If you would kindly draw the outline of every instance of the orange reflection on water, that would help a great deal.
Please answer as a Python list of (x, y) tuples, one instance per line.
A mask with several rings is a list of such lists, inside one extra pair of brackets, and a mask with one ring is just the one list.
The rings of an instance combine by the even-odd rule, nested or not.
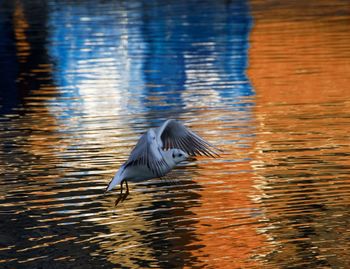
[(25, 62), (27, 57), (30, 55), (30, 51), (31, 47), (29, 41), (28, 43), (26, 31), (28, 30), (29, 26), (28, 22), (26, 20), (22, 5), (17, 0), (16, 3), (14, 13), (14, 25), (16, 41), (16, 45), (18, 58), (20, 62)]
[[(251, 199), (260, 192), (254, 188), (254, 178), (251, 172), (252, 168), (249, 158), (253, 158), (254, 138), (245, 141), (240, 136), (248, 131), (241, 130), (237, 122), (237, 126), (231, 126), (232, 122), (226, 126), (223, 121), (216, 121), (207, 128), (218, 132), (212, 140), (223, 141), (237, 140), (237, 143), (230, 143), (221, 146), (224, 151), (219, 161), (199, 161), (197, 170), (200, 172), (192, 179), (203, 186), (200, 192), (201, 198), (200, 206), (191, 208), (193, 212), (197, 217), (196, 232), (198, 241), (192, 243), (195, 245), (202, 245), (200, 249), (192, 251), (193, 256), (198, 257), (199, 264), (211, 268), (258, 268), (262, 266), (256, 257), (266, 254), (266, 237), (258, 232), (259, 223), (261, 212), (258, 205)], [(226, 113), (233, 118), (241, 118), (247, 116), (241, 113), (221, 112)]]
[(278, 247), (268, 261), (273, 264), (291, 266), (306, 266), (328, 268), (346, 268), (349, 263), (349, 245), (344, 238), (349, 235), (346, 207), (350, 204), (349, 156), (350, 98), (350, 56), (348, 27), (350, 23), (350, 5), (348, 1), (298, 1), (288, 2), (256, 1), (251, 1), (252, 13), (255, 19), (254, 27), (251, 34), (250, 65), (248, 73), (257, 94), (255, 112), (258, 127), (256, 147), (258, 153), (254, 165), (256, 173), (261, 179), (258, 186), (264, 194), (260, 199), (269, 223), (269, 234)]
[(350, 95), (349, 85), (350, 63), (350, 50), (348, 45), (350, 40), (349, 32), (350, 18), (350, 4), (346, 1), (308, 1), (308, 5), (301, 1), (294, 1), (292, 5), (286, 2), (258, 1), (252, 0), (251, 3), (254, 20), (254, 26), (251, 33), (250, 40), (251, 41), (248, 73), (258, 96), (258, 101), (264, 103), (279, 102), (292, 104), (301, 103), (317, 103), (330, 101), (334, 97), (345, 101)]

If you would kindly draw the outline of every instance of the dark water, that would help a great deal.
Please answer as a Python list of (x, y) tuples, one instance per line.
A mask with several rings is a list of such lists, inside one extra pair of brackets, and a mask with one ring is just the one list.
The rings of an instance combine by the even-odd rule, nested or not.
[[(333, 268), (350, 268), (350, 234), (350, 152), (349, 141), (350, 113), (350, 37), (347, 29), (350, 22), (350, 7), (346, 1), (322, 1), (274, 3), (267, 1), (19, 1), (3, 1), (0, 5), (0, 185), (0, 268)], [(168, 176), (168, 180), (154, 180), (141, 184), (130, 184), (132, 195), (115, 209), (116, 192), (103, 196), (106, 185), (120, 165), (124, 162), (137, 139), (147, 128), (161, 124), (166, 118), (177, 118), (225, 151), (219, 159), (198, 158), (195, 162), (183, 164)]]

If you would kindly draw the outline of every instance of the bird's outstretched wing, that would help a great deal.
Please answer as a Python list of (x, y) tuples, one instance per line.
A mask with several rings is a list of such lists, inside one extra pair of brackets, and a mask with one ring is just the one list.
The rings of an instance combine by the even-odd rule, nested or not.
[(156, 135), (152, 128), (140, 137), (140, 138), (134, 149), (132, 151), (129, 158), (125, 164), (125, 167), (137, 165), (143, 165), (147, 166), (150, 171), (157, 176), (161, 176), (163, 174), (162, 171), (164, 168), (168, 168), (168, 165), (164, 159), (161, 148), (157, 143), (156, 139)]
[(188, 154), (193, 156), (200, 155), (204, 155), (214, 157), (216, 157), (220, 155), (216, 152), (221, 150), (217, 148), (184, 126), (181, 122), (171, 119), (169, 119), (160, 127), (156, 129), (157, 139), (158, 143), (162, 149), (166, 150), (172, 148), (176, 148), (180, 149), (184, 151)]

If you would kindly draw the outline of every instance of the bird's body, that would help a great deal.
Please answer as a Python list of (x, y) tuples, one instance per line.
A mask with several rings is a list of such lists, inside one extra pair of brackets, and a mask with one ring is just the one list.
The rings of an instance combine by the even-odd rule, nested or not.
[[(110, 191), (119, 183), (121, 187), (121, 193), (119, 198), (117, 199), (116, 204), (120, 201), (125, 199), (129, 192), (128, 188), (127, 181), (137, 182), (164, 176), (169, 172), (179, 163), (187, 159), (189, 156), (204, 155), (213, 157), (218, 155), (212, 148), (216, 148), (188, 129), (179, 122), (174, 120), (167, 120), (161, 127), (149, 129), (146, 133), (141, 136), (135, 147), (132, 151), (129, 158), (119, 169), (105, 191)], [(123, 182), (126, 183), (127, 191), (123, 196)]]
[[(106, 191), (110, 190), (119, 183), (120, 183), (124, 180), (127, 180), (131, 182), (138, 182), (158, 177), (162, 177), (168, 173), (180, 162), (186, 159), (188, 155), (182, 151), (178, 149), (173, 149), (166, 151), (161, 151), (162, 157), (165, 163), (160, 166), (158, 171), (152, 171), (148, 165), (142, 164), (135, 165), (131, 162), (127, 162), (122, 165), (119, 169), (110, 183)], [(175, 158), (172, 157), (175, 156)]]

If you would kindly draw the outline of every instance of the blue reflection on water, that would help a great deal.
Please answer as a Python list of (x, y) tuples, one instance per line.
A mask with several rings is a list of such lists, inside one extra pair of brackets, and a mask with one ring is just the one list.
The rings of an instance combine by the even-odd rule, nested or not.
[[(210, 1), (164, 2), (150, 1), (144, 2), (134, 1), (126, 3), (103, 2), (98, 9), (94, 9), (95, 3), (89, 2), (83, 5), (66, 4), (65, 8), (58, 8), (58, 3), (51, 3), (50, 28), (48, 49), (56, 64), (54, 78), (62, 96), (67, 98), (64, 104), (70, 113), (81, 113), (76, 110), (77, 102), (91, 102), (94, 96), (99, 104), (103, 103), (116, 109), (115, 113), (141, 113), (161, 110), (174, 117), (191, 108), (188, 103), (202, 103), (208, 107), (237, 105), (240, 98), (254, 94), (246, 76), (248, 39), (251, 21), (247, 5), (244, 1)], [(109, 95), (107, 99), (101, 100), (101, 95)]]
[[(253, 94), (245, 73), (247, 58), (248, 37), (251, 21), (246, 4), (242, 0), (234, 3), (211, 1), (202, 4), (194, 1), (179, 4), (178, 12), (171, 7), (162, 9), (158, 8), (146, 9), (146, 19), (143, 26), (144, 41), (148, 44), (147, 58), (143, 66), (145, 70), (151, 70), (155, 72), (144, 72), (144, 80), (150, 85), (161, 84), (160, 87), (147, 87), (147, 95), (154, 95), (156, 91), (166, 93), (167, 97), (166, 102), (167, 106), (160, 107), (153, 103), (149, 104), (145, 102), (150, 109), (170, 109), (174, 103), (182, 105), (181, 91), (194, 85), (198, 91), (210, 88), (216, 90), (228, 105), (234, 100), (227, 98)], [(199, 71), (206, 74), (197, 78), (194, 84), (190, 79), (188, 75), (189, 68), (192, 73)], [(210, 80), (216, 75), (219, 80)], [(187, 10), (186, 14), (181, 12)]]
[[(47, 47), (53, 59), (56, 63), (56, 68), (54, 76), (57, 85), (60, 89), (60, 96), (66, 99), (65, 105), (70, 114), (83, 113), (89, 113), (83, 108), (106, 104), (117, 109), (116, 113), (121, 110), (125, 113), (141, 108), (139, 104), (134, 102), (134, 97), (143, 95), (143, 83), (140, 72), (143, 57), (138, 51), (143, 45), (138, 33), (138, 29), (133, 23), (129, 25), (127, 15), (135, 12), (127, 9), (121, 4), (117, 6), (111, 2), (100, 4), (97, 10), (94, 3), (88, 1), (85, 5), (67, 4), (64, 9), (57, 8), (58, 3), (52, 4), (52, 11), (49, 24), (51, 44)], [(134, 22), (137, 21), (137, 16), (132, 15)], [(129, 96), (133, 96), (133, 102), (129, 101)], [(137, 42), (130, 39), (136, 39), (141, 41)]]

